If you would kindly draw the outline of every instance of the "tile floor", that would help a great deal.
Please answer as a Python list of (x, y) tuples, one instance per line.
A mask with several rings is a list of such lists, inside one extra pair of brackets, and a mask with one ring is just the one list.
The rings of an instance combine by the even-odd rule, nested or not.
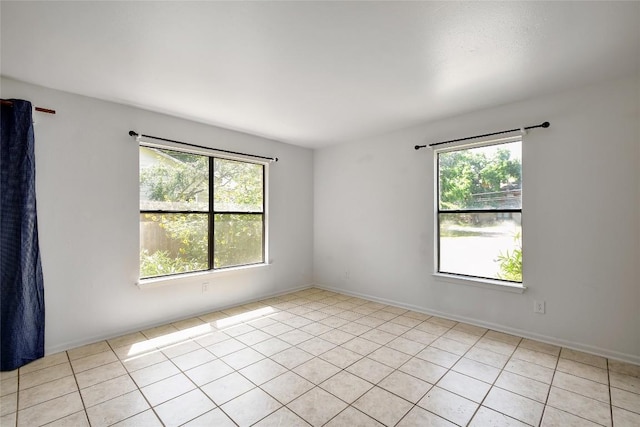
[(397, 426), (593, 426), (597, 425), (640, 426), (640, 366), (633, 365), (370, 301), (313, 288), (104, 341), (48, 356), (13, 372), (1, 373), (1, 426), (232, 426)]

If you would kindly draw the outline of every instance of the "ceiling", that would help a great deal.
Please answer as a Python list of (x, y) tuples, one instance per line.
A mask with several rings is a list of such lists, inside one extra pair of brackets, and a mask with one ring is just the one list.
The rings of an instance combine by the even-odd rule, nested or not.
[(349, 141), (437, 119), (634, 73), (640, 69), (640, 2), (253, 2), (21, 2), (1, 1), (1, 71), (4, 76), (52, 88), (152, 110), (312, 148)]

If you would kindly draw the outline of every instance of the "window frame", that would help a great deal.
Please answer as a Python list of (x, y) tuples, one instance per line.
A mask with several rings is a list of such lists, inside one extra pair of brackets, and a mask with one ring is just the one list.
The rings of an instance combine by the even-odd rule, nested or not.
[[(434, 173), (434, 268), (433, 275), (444, 280), (444, 281), (471, 285), (518, 292), (526, 290), (524, 283), (524, 271), (521, 282), (503, 279), (442, 271), (440, 267), (440, 249), (441, 245), (440, 222), (440, 214), (488, 213), (520, 213), (520, 227), (523, 229), (523, 208), (522, 188), (524, 179), (521, 178), (521, 202), (519, 209), (474, 209), (440, 210), (440, 168), (439, 155), (445, 153), (506, 144), (520, 141), (522, 150), (524, 141), (522, 135), (493, 139), (486, 139), (474, 142), (467, 142), (447, 145), (433, 149)], [(524, 163), (523, 156), (521, 156), (521, 177), (523, 176)]]
[[(257, 160), (240, 156), (226, 155), (220, 155), (214, 150), (187, 149), (172, 145), (158, 144), (140, 141), (138, 145), (138, 154), (141, 147), (152, 149), (165, 150), (206, 157), (209, 170), (208, 182), (209, 192), (209, 199), (206, 211), (172, 210), (140, 210), (140, 215), (147, 214), (200, 214), (207, 215), (207, 233), (208, 249), (207, 258), (208, 268), (151, 276), (143, 276), (139, 273), (138, 284), (164, 281), (197, 275), (212, 273), (220, 273), (224, 271), (231, 271), (259, 266), (268, 265), (268, 178), (269, 162)], [(262, 245), (262, 261), (244, 264), (238, 264), (221, 267), (215, 267), (215, 214), (261, 215), (262, 231), (261, 239)], [(260, 165), (262, 172), (262, 211), (215, 211), (215, 176), (214, 163), (216, 159)], [(139, 241), (139, 253), (142, 248)], [(138, 172), (142, 171), (138, 166)]]

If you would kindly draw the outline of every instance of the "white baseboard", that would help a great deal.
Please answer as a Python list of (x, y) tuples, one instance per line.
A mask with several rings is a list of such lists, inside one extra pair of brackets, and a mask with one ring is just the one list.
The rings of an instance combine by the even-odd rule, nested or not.
[(382, 298), (367, 294), (349, 291), (344, 289), (319, 284), (315, 284), (314, 287), (343, 294), (348, 295), (403, 308), (430, 315), (444, 318), (494, 330), (559, 346), (629, 363), (640, 365), (640, 356), (615, 351), (545, 335), (534, 333), (519, 329), (480, 320), (438, 311), (426, 309), (422, 307), (393, 300)]
[(72, 341), (54, 346), (50, 347), (45, 347), (45, 355), (53, 354), (90, 344), (101, 341), (110, 339), (136, 332), (172, 323), (207, 314), (216, 311), (220, 311), (240, 305), (248, 304), (262, 300), (287, 294), (314, 287), (313, 283), (275, 292), (262, 294), (262, 295), (228, 305), (213, 307), (205, 311), (199, 312), (177, 318), (162, 320), (164, 321), (137, 325), (125, 330), (121, 330)]

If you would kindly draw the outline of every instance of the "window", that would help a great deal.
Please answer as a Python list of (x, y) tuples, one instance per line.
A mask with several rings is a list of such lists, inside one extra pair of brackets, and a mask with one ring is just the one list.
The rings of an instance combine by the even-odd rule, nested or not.
[(437, 201), (436, 229), (438, 238), (437, 245), (437, 272), (477, 278), (500, 280), (508, 282), (522, 283), (522, 192), (521, 139), (517, 138), (461, 147), (445, 148), (436, 151)]
[(145, 278), (263, 263), (265, 259), (265, 212), (264, 180), (265, 168), (263, 164), (227, 159), (163, 149), (140, 146), (140, 277)]

